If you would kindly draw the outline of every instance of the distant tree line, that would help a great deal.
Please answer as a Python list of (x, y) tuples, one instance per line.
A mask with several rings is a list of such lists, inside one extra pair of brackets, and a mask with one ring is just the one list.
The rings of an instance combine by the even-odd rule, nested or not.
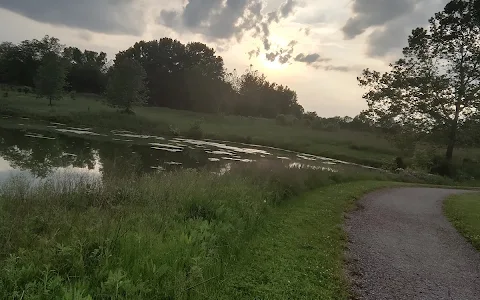
[[(119, 97), (118, 88), (115, 92), (108, 87), (119, 86), (128, 78), (128, 72), (123, 72), (127, 77), (123, 77), (119, 69), (134, 68), (144, 81), (144, 90), (141, 86), (142, 102), (148, 105), (203, 112), (233, 114), (258, 117), (273, 118), (280, 114), (291, 115), (301, 118), (304, 112), (303, 107), (299, 104), (296, 92), (285, 86), (269, 82), (264, 75), (250, 69), (239, 75), (236, 70), (227, 73), (222, 57), (216, 55), (215, 50), (204, 44), (196, 42), (185, 44), (169, 38), (151, 41), (141, 41), (124, 51), (118, 53), (112, 63), (108, 62), (106, 53), (87, 50), (83, 51), (75, 47), (66, 47), (53, 37), (46, 36), (40, 40), (35, 39), (23, 41), (17, 44), (6, 42), (0, 43), (0, 84), (40, 89), (40, 94), (55, 100), (57, 87), (51, 80), (47, 82), (49, 71), (53, 77), (60, 79), (64, 92), (70, 92), (104, 94), (108, 96)], [(54, 68), (55, 60), (64, 67), (64, 71)], [(126, 95), (122, 94), (120, 102), (124, 104)], [(130, 78), (129, 87), (135, 79)], [(139, 95), (130, 95), (136, 99)]]

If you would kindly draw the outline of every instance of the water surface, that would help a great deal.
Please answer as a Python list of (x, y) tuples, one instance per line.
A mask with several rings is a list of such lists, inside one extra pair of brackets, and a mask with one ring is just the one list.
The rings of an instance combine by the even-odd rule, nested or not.
[(215, 170), (226, 170), (231, 163), (252, 163), (265, 160), (278, 162), (290, 167), (307, 167), (337, 171), (338, 167), (347, 163), (322, 157), (256, 145), (208, 140), (196, 140), (187, 138), (141, 135), (133, 132), (117, 130), (101, 132), (94, 132), (91, 128), (71, 127), (58, 123), (35, 122), (29, 120), (4, 117), (0, 119), (0, 182), (15, 174), (23, 174), (36, 178), (44, 178), (56, 173), (65, 171), (96, 176), (114, 176), (122, 173), (133, 173), (166, 172), (180, 168), (198, 168), (209, 167)]

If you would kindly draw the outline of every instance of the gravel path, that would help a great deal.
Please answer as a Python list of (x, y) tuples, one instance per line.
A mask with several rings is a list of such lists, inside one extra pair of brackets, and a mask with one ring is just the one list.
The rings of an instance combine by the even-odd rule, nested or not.
[(460, 191), (441, 189), (415, 188), (399, 188), (372, 193), (359, 202), (359, 209), (349, 216), (346, 228), (349, 239), (349, 248), (347, 252), (348, 270), (358, 299), (431, 299), (480, 300), (480, 254), (459, 234), (442, 214), (442, 202), (444, 198)]

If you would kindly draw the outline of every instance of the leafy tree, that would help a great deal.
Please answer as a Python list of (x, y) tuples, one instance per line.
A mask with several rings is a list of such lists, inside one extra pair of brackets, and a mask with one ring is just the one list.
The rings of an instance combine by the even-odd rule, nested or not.
[(403, 57), (391, 65), (392, 70), (383, 74), (366, 69), (358, 79), (361, 86), (367, 87), (369, 90), (364, 96), (375, 119), (380, 124), (389, 120), (401, 126), (408, 126), (424, 133), (441, 133), (442, 139), (446, 145), (446, 158), (451, 161), (458, 136), (465, 122), (478, 116), (480, 101), (480, 24), (473, 21), (476, 16), (474, 1), (454, 0), (448, 3), (443, 10), (430, 19), (428, 29), (420, 28), (414, 29), (408, 40), (408, 45), (403, 51)]
[(28, 86), (34, 86), (35, 77), (44, 55), (47, 53), (52, 52), (58, 54), (59, 56), (63, 47), (59, 42), (59, 40), (53, 37), (46, 36), (41, 40), (26, 40), (16, 45), (12, 43), (4, 43), (0, 44), (0, 78), (1, 82), (15, 85)]
[(39, 96), (43, 96), (49, 98), (49, 105), (52, 106), (52, 100), (56, 100), (61, 98), (65, 86), (66, 70), (65, 64), (62, 58), (58, 56), (55, 52), (48, 52), (43, 56), (40, 67), (38, 69), (36, 79), (35, 81), (36, 91)]
[(132, 108), (134, 104), (144, 104), (148, 90), (145, 85), (146, 73), (140, 63), (132, 59), (123, 59), (114, 66), (107, 88), (107, 98), (112, 106), (122, 108), (127, 113), (133, 113)]
[(83, 53), (80, 49), (73, 47), (68, 47), (63, 50), (63, 57), (69, 62), (69, 71), (67, 77), (68, 86), (70, 90), (82, 93), (95, 93), (99, 94), (104, 92), (107, 83), (106, 68), (107, 58), (106, 53), (102, 52), (98, 53), (93, 51), (85, 50)]

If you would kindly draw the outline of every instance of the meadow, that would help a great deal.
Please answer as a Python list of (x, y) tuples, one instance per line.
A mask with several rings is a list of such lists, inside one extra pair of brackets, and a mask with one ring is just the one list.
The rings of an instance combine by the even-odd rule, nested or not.
[[(333, 247), (334, 255), (327, 257), (319, 256), (318, 265), (328, 268), (335, 265), (335, 271), (329, 276), (330, 285), (319, 287), (317, 292), (331, 294), (345, 286), (345, 280), (339, 272), (342, 261), (341, 249), (344, 242), (340, 229), (343, 212), (351, 207), (353, 199), (376, 187), (389, 185), (388, 181), (427, 182), (447, 184), (452, 182), (440, 177), (430, 176), (425, 179), (408, 175), (398, 175), (366, 169), (346, 168), (338, 173), (308, 169), (289, 169), (282, 164), (260, 163), (233, 165), (230, 171), (222, 175), (207, 169), (198, 171), (184, 169), (168, 173), (157, 173), (135, 177), (126, 175), (99, 180), (66, 174), (48, 179), (34, 186), (24, 177), (13, 177), (0, 188), (0, 299), (208, 299), (208, 295), (223, 294), (228, 285), (218, 284), (226, 280), (248, 285), (249, 280), (235, 279), (230, 274), (241, 274), (249, 269), (240, 269), (236, 263), (254, 247), (245, 247), (249, 242), (261, 240), (272, 225), (288, 227), (289, 222), (294, 222), (293, 232), (282, 239), (295, 239), (298, 232), (305, 232), (305, 239), (312, 233), (311, 220), (318, 223), (326, 234), (333, 232), (327, 245), (317, 238), (315, 247)], [(285, 246), (282, 254), (292, 258), (297, 248)], [(308, 196), (304, 193), (320, 188), (317, 194)], [(359, 182), (355, 184), (336, 185), (347, 182)], [(323, 194), (322, 187), (328, 187), (329, 191)], [(237, 288), (227, 292), (238, 294)]]
[(143, 133), (190, 136), (256, 144), (275, 147), (359, 163), (379, 167), (387, 161), (393, 161), (397, 153), (396, 149), (380, 135), (369, 132), (360, 132), (345, 130), (332, 131), (320, 130), (315, 130), (299, 124), (288, 126), (278, 125), (275, 120), (270, 119), (236, 116), (217, 115), (155, 107), (138, 107), (134, 109), (135, 115), (120, 114), (114, 109), (104, 104), (101, 97), (94, 95), (77, 95), (75, 101), (68, 97), (54, 103), (54, 107), (49, 107), (46, 99), (38, 99), (32, 94), (10, 92), (9, 98), (0, 98), (0, 113), (24, 116), (74, 125), (94, 127), (98, 129), (122, 129)]

